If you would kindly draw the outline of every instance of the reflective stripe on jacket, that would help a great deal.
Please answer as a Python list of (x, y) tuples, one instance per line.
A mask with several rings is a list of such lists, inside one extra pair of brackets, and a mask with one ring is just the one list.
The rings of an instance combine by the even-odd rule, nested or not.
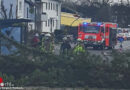
[(84, 46), (78, 45), (77, 45), (74, 50), (74, 53), (85, 53), (85, 51), (83, 47)]

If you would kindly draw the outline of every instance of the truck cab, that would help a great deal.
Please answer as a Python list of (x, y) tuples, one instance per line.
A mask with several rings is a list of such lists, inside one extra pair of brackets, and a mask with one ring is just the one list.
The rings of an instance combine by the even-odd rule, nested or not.
[(99, 48), (104, 49), (102, 48), (107, 47), (111, 48), (115, 45), (116, 39), (116, 29), (117, 25), (116, 24), (108, 23), (87, 23), (83, 22), (85, 23), (80, 24), (78, 28), (78, 38), (79, 38), (84, 41), (85, 48), (86, 47), (93, 47), (95, 49)]

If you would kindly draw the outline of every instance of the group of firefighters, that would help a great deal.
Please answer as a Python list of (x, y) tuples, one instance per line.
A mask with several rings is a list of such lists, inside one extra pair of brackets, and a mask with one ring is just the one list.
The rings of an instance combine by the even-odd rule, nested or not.
[[(49, 53), (56, 53), (54, 52), (58, 50), (55, 50), (54, 37), (53, 35), (48, 33), (49, 34), (44, 34), (40, 35), (37, 33), (36, 33), (33, 38), (32, 41), (32, 46), (35, 48), (39, 48), (42, 52)], [(85, 53), (85, 48), (83, 43), (81, 39), (77, 39), (77, 43), (73, 49), (70, 43), (72, 42), (70, 42), (70, 38), (69, 37), (65, 37), (64, 36), (63, 41), (60, 46), (60, 54), (65, 54), (66, 55), (70, 53), (71, 52), (74, 54)]]
[[(43, 34), (39, 36), (39, 35), (40, 34), (36, 33), (33, 38), (32, 41), (33, 44), (32, 45), (33, 47), (38, 48), (43, 52), (48, 53), (56, 53), (54, 52), (58, 50), (55, 49), (54, 39), (54, 36), (48, 33), (49, 34)], [(70, 38), (69, 37), (65, 37), (64, 36), (63, 41), (60, 46), (60, 54), (65, 54), (66, 55), (71, 52), (72, 53), (74, 54), (85, 53), (86, 51), (83, 41), (81, 39), (77, 39), (77, 43), (74, 48), (72, 48), (70, 42), (71, 44)], [(123, 48), (122, 43), (124, 40), (121, 38), (116, 39), (121, 43), (120, 46), (120, 50), (122, 50), (122, 46)]]

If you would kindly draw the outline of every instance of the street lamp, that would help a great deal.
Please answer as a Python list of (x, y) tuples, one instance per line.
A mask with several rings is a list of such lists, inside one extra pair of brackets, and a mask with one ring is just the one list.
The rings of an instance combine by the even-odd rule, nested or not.
[(65, 27), (65, 33), (66, 31), (65, 35), (67, 36), (67, 29), (71, 28), (71, 27), (74, 23), (75, 22), (80, 18), (80, 15), (76, 14), (75, 14), (72, 16), (77, 17), (70, 25), (70, 27), (65, 26), (67, 27)]
[(78, 20), (80, 17), (80, 16), (81, 15), (75, 14), (72, 16), (77, 17), (71, 24), (70, 26), (72, 26), (74, 22)]

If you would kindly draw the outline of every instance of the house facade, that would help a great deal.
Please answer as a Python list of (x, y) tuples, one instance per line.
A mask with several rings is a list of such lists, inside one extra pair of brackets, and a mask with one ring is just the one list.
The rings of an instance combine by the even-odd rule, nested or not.
[(61, 11), (61, 3), (59, 1), (55, 0), (36, 0), (37, 16), (36, 14), (37, 23), (36, 27), (37, 25), (37, 30), (44, 33), (47, 32), (52, 33), (55, 31), (53, 30), (60, 29), (60, 24), (61, 18), (60, 20), (61, 14), (60, 15)]
[(0, 19), (28, 19), (33, 21), (29, 23), (28, 22), (28, 26), (30, 26), (30, 29), (34, 29), (35, 28), (34, 25), (35, 27), (34, 22), (35, 17), (34, 4), (33, 6), (34, 0), (0, 0), (0, 13), (1, 11), (0, 15)]

